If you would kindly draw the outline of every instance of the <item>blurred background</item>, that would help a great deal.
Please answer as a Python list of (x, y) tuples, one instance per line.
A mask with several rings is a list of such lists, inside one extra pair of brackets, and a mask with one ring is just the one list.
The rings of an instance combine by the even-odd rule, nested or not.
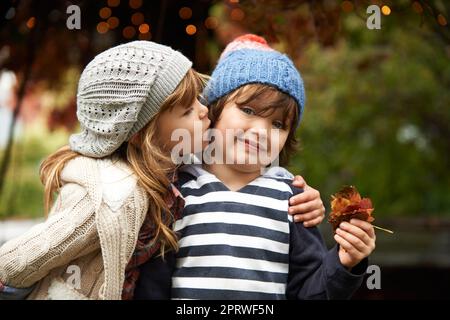
[[(448, 1), (356, 1), (220, 0), (214, 1), (152, 0), (41, 1), (33, 0), (1, 0), (0, 8), (0, 244), (43, 219), (43, 190), (38, 173), (40, 163), (49, 154), (68, 142), (68, 135), (77, 130), (75, 97), (78, 79), (85, 65), (98, 53), (112, 46), (137, 39), (150, 40), (171, 46), (189, 57), (199, 72), (210, 73), (224, 47), (235, 37), (250, 32), (264, 36), (273, 47), (288, 54), (301, 72), (305, 82), (307, 99), (304, 116), (298, 132), (300, 147), (289, 168), (293, 173), (302, 175), (309, 184), (320, 191), (329, 214), (329, 198), (344, 185), (355, 185), (362, 195), (373, 199), (375, 224), (396, 231), (393, 235), (377, 231), (377, 248), (369, 262), (381, 268), (381, 289), (370, 290), (364, 283), (354, 299), (450, 299), (450, 32), (449, 27), (450, 5)], [(365, 10), (374, 3), (380, 10), (381, 29), (368, 29), (366, 22), (370, 15)], [(321, 228), (330, 246), (333, 233), (328, 223), (323, 222)], [(77, 7), (80, 14), (77, 27)]]

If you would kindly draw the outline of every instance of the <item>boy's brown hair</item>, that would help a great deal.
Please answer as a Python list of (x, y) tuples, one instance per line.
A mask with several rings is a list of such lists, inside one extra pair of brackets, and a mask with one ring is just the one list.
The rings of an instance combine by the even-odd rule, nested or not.
[(283, 120), (284, 128), (289, 128), (289, 133), (286, 142), (281, 151), (279, 156), (280, 166), (287, 166), (290, 156), (295, 152), (298, 144), (295, 134), (299, 116), (298, 111), (299, 109), (296, 101), (289, 95), (270, 85), (254, 83), (245, 85), (220, 98), (209, 106), (209, 118), (211, 121), (211, 127), (214, 127), (216, 123), (219, 119), (226, 104), (233, 100), (238, 106), (242, 106), (246, 105), (254, 108), (258, 111), (257, 114), (263, 116), (269, 116), (279, 108), (283, 108)]

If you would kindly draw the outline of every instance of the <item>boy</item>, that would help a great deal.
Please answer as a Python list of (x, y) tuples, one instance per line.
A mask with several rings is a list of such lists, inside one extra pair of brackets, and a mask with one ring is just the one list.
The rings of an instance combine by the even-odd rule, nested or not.
[[(373, 228), (369, 223), (357, 220), (342, 224), (335, 237), (339, 245), (327, 252), (320, 234), (316, 228), (306, 229), (302, 224), (294, 224), (288, 214), (288, 198), (302, 191), (292, 186), (289, 172), (279, 167), (272, 167), (261, 175), (261, 171), (279, 156), (281, 164), (285, 164), (295, 144), (295, 131), (302, 115), (304, 104), (304, 91), (302, 79), (290, 59), (269, 47), (263, 38), (253, 35), (247, 35), (238, 38), (227, 46), (205, 90), (205, 96), (210, 106), (210, 118), (217, 134), (225, 138), (215, 140), (215, 155), (219, 154), (225, 157), (202, 165), (188, 165), (180, 170), (179, 181), (180, 189), (185, 201), (183, 216), (174, 226), (179, 235), (179, 250), (176, 257), (176, 268), (172, 277), (172, 299), (306, 299), (349, 298), (360, 285), (367, 266), (367, 257), (375, 247), (375, 237)], [(228, 134), (234, 128), (235, 135)]]

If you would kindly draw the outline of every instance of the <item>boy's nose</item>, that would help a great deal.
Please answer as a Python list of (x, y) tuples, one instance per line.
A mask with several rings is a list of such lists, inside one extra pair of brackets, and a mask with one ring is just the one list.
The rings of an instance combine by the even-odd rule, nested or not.
[(271, 128), (271, 121), (269, 121), (265, 118), (261, 117), (256, 118), (258, 119), (254, 119), (254, 121), (252, 121), (251, 126), (252, 131), (253, 131), (259, 135), (263, 134), (264, 133), (267, 135)]
[(267, 139), (268, 135), (267, 127), (253, 126), (249, 129), (249, 133), (255, 137), (256, 139), (261, 140), (261, 139), (263, 140)]

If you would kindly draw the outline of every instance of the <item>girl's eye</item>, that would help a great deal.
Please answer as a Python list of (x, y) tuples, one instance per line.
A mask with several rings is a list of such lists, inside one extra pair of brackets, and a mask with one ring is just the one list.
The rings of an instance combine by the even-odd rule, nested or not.
[(190, 114), (193, 110), (193, 108), (189, 108), (183, 115), (184, 116), (186, 116)]
[(243, 112), (249, 115), (254, 115), (256, 114), (254, 110), (248, 107), (243, 107), (241, 108), (242, 112)]
[(273, 125), (276, 129), (283, 129), (284, 127), (283, 123), (280, 121), (275, 121), (274, 120)]

